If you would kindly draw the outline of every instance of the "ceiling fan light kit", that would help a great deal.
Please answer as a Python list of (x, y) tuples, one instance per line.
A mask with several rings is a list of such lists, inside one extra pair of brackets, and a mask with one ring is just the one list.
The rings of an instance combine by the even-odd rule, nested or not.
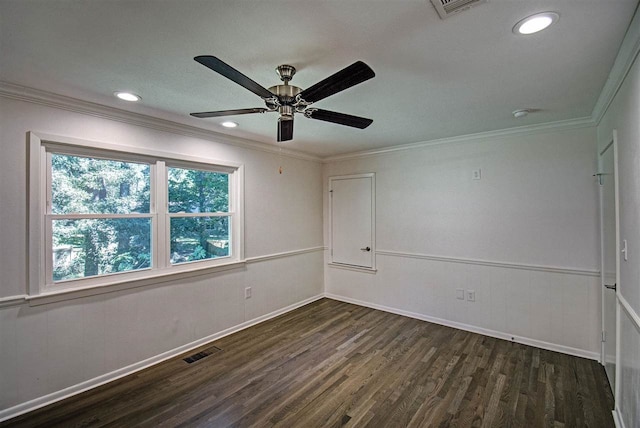
[(256, 108), (190, 113), (194, 117), (205, 118), (257, 113), (275, 112), (279, 113), (277, 133), (277, 142), (293, 140), (293, 126), (295, 113), (301, 113), (307, 118), (320, 120), (347, 126), (363, 129), (370, 125), (374, 120), (341, 113), (308, 107), (314, 103), (372, 78), (376, 75), (371, 68), (362, 61), (358, 61), (304, 90), (296, 86), (288, 84), (296, 73), (295, 67), (286, 64), (276, 67), (276, 71), (283, 83), (266, 89), (240, 72), (214, 56), (196, 56), (194, 60), (251, 91), (263, 99), (266, 108)]

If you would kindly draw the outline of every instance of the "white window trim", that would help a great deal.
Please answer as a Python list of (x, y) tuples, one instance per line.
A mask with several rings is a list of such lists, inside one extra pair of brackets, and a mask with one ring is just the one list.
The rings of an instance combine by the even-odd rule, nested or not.
[[(246, 264), (244, 253), (244, 165), (237, 163), (160, 151), (136, 148), (134, 153), (130, 147), (32, 131), (28, 133), (28, 158), (29, 162), (28, 189), (28, 300), (35, 302), (41, 300), (45, 303), (113, 291), (197, 275), (242, 267)], [(138, 160), (152, 163), (150, 174), (157, 190), (152, 196), (150, 214), (146, 215), (154, 219), (152, 230), (152, 248), (153, 268), (105, 275), (78, 280), (57, 283), (54, 287), (47, 284), (46, 259), (48, 244), (45, 219), (47, 195), (47, 148), (55, 152), (65, 152), (70, 154), (109, 157), (120, 160)], [(230, 211), (232, 224), (230, 242), (232, 256), (189, 263), (172, 265), (161, 260), (168, 244), (168, 216), (166, 212), (166, 180), (160, 176), (165, 173), (167, 164), (230, 173)], [(158, 240), (159, 233), (165, 234), (164, 239)]]

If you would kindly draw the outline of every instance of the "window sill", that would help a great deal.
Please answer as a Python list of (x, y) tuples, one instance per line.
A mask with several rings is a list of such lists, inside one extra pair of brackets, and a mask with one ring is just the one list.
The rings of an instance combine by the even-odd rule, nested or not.
[(37, 306), (69, 300), (137, 288), (188, 278), (216, 273), (230, 270), (246, 268), (246, 260), (236, 261), (204, 267), (192, 267), (175, 270), (156, 271), (142, 277), (115, 280), (105, 284), (73, 288), (67, 288), (60, 290), (49, 290), (37, 295), (30, 295), (25, 297), (30, 306)]
[(378, 269), (359, 266), (342, 264), (338, 263), (328, 263), (329, 267), (342, 269), (361, 272), (373, 274), (376, 274), (377, 270)]

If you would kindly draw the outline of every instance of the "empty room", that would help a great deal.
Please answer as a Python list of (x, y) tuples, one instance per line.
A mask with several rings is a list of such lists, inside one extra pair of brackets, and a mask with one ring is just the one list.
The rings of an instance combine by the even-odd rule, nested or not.
[(0, 0), (0, 427), (595, 427), (640, 428), (640, 59), (640, 1), (636, 0)]

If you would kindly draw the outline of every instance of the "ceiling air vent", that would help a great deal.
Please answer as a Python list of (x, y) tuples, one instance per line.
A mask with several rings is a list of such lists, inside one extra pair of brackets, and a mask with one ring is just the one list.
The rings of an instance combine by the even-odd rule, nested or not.
[(464, 10), (468, 9), (473, 6), (486, 2), (486, 0), (431, 0), (431, 1), (441, 18), (444, 19)]

